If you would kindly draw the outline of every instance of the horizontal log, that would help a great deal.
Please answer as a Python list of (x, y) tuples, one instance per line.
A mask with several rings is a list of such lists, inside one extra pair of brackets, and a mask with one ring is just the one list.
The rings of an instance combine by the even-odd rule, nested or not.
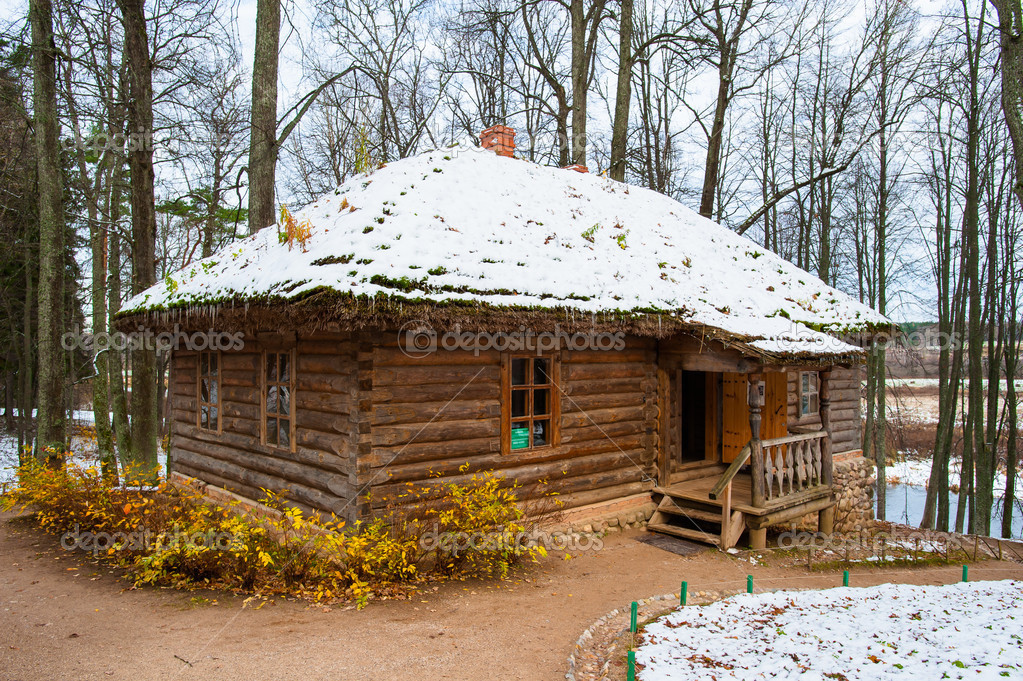
[(625, 392), (621, 393), (599, 393), (587, 395), (562, 396), (561, 409), (563, 414), (578, 411), (589, 412), (606, 408), (630, 407), (644, 404), (647, 396), (644, 392)]
[(300, 426), (299, 426), (295, 435), (300, 453), (305, 448), (339, 457), (343, 461), (350, 460), (353, 450), (349, 434), (325, 433)]
[(626, 362), (643, 363), (653, 362), (655, 358), (653, 349), (649, 347), (637, 347), (627, 343), (624, 350), (604, 350), (600, 349), (582, 350), (563, 350), (560, 355), (563, 365), (569, 364), (601, 364)]
[(298, 375), (307, 374), (329, 374), (345, 376), (353, 375), (359, 370), (354, 357), (342, 355), (308, 354), (298, 353), (296, 362)]
[(558, 501), (562, 504), (560, 509), (565, 510), (606, 502), (611, 500), (620, 499), (648, 491), (653, 483), (638, 481), (603, 487), (596, 489), (577, 492), (565, 493), (558, 496)]
[(441, 442), (457, 439), (497, 437), (500, 432), (500, 418), (491, 418), (478, 420), (458, 421), (439, 420), (426, 424), (407, 424), (380, 426), (373, 428), (372, 443), (377, 446), (386, 445), (398, 445), (414, 442)]
[(374, 405), (382, 405), (392, 403), (402, 404), (406, 403), (446, 401), (455, 398), (462, 400), (476, 400), (497, 399), (501, 393), (499, 384), (488, 382), (481, 382), (477, 379), (468, 385), (445, 384), (421, 385), (410, 384), (406, 385), (399, 384), (386, 386), (374, 385), (371, 394), (371, 398)]
[(425, 481), (438, 477), (454, 476), (465, 466), (468, 473), (489, 470), (518, 470), (526, 464), (557, 464), (570, 472), (578, 472), (576, 466), (583, 466), (595, 456), (604, 456), (608, 460), (622, 458), (624, 452), (641, 450), (643, 444), (642, 437), (634, 436), (619, 442), (591, 442), (575, 445), (517, 451), (507, 455), (499, 453), (480, 453), (474, 456), (429, 460), (411, 461), (393, 456), (384, 468), (387, 479), (394, 482)]
[[(643, 469), (634, 464), (640, 460), (641, 452), (635, 451), (600, 456), (579, 458), (502, 468), (497, 472), (507, 480), (526, 488), (546, 480), (548, 490), (557, 493), (577, 491), (590, 485), (596, 487), (641, 479), (644, 474)], [(375, 507), (382, 508), (397, 501), (407, 490), (406, 483), (380, 477), (385, 483), (373, 486), (371, 496)], [(440, 490), (443, 485), (452, 484), (464, 485), (470, 482), (474, 474), (469, 472), (445, 477), (437, 477), (429, 481), (429, 487)]]
[(408, 367), (470, 365), (478, 367), (487, 365), (499, 367), (501, 360), (501, 353), (494, 350), (484, 350), (478, 353), (471, 350), (456, 349), (448, 350), (438, 345), (435, 350), (424, 356), (415, 355), (409, 356), (403, 348), (393, 347), (375, 347), (373, 353), (373, 363), (375, 368), (394, 367)]
[[(216, 473), (182, 461), (174, 463), (174, 471), (208, 484), (224, 489), (249, 500), (258, 503), (265, 497), (265, 492), (257, 488), (223, 477)], [(321, 513), (331, 513), (326, 509), (318, 509), (290, 498), (285, 494), (280, 497), (285, 501), (285, 505), (297, 508), (310, 517), (319, 517)]]
[(349, 414), (338, 414), (302, 409), (296, 413), (296, 425), (299, 430), (309, 429), (332, 435), (348, 435), (358, 430)]
[(466, 438), (444, 442), (415, 442), (405, 445), (373, 447), (370, 454), (360, 458), (361, 463), (376, 468), (393, 463), (410, 463), (457, 458), (464, 461), (470, 458), (491, 453), (500, 452), (500, 440), (498, 435), (479, 438)]
[(315, 392), (307, 390), (298, 390), (295, 395), (296, 409), (301, 410), (310, 410), (330, 414), (349, 414), (356, 403), (350, 395), (331, 393)]
[(641, 376), (601, 380), (572, 380), (563, 376), (561, 383), (561, 390), (566, 394), (575, 397), (616, 393), (645, 392), (656, 390), (656, 380), (645, 376)]
[(568, 412), (563, 409), (561, 424), (563, 430), (574, 428), (586, 427), (592, 424), (600, 425), (633, 421), (634, 422), (642, 422), (646, 420), (645, 406), (641, 404), (632, 406), (598, 409), (591, 410), (584, 412)]
[(375, 368), (372, 373), (374, 386), (384, 386), (396, 384), (437, 384), (441, 383), (454, 384), (456, 388), (476, 382), (483, 384), (488, 383), (499, 385), (500, 379), (500, 366), (477, 366), (472, 364), (463, 366), (452, 365), (387, 367)]
[(316, 393), (351, 394), (359, 385), (354, 375), (323, 375), (302, 373), (297, 375), (297, 390), (306, 391)]
[(638, 421), (628, 421), (619, 423), (599, 424), (587, 423), (581, 426), (573, 428), (561, 428), (561, 445), (572, 443), (596, 440), (609, 440), (614, 441), (618, 438), (645, 432), (648, 428), (652, 430), (654, 426), (654, 422)]
[(351, 488), (347, 471), (338, 472), (295, 463), (251, 452), (241, 450), (187, 437), (181, 437), (176, 443), (177, 452), (187, 452), (233, 465), (245, 470), (279, 479), (286, 485), (293, 484), (304, 485), (310, 489), (347, 499), (351, 497)]
[(425, 424), (435, 420), (460, 420), (496, 418), (500, 416), (500, 404), (496, 399), (488, 401), (464, 400), (459, 399), (445, 402), (423, 402), (416, 404), (384, 405), (374, 405), (372, 416), (373, 427), (394, 424)]
[(358, 345), (349, 336), (340, 334), (331, 339), (326, 337), (300, 338), (297, 344), (297, 350), (299, 354), (314, 355), (333, 355), (354, 357)]
[(183, 438), (227, 448), (240, 453), (244, 456), (252, 455), (265, 457), (280, 461), (322, 470), (331, 474), (341, 474), (347, 476), (350, 472), (348, 458), (329, 451), (297, 447), (295, 452), (288, 450), (269, 447), (261, 444), (258, 438), (227, 432), (218, 434), (204, 432), (194, 427), (181, 427), (178, 434)]
[(258, 405), (262, 398), (261, 389), (257, 387), (223, 386), (221, 392), (222, 401)]
[(626, 362), (624, 363), (576, 364), (563, 364), (561, 368), (562, 382), (591, 381), (598, 381), (611, 379), (632, 378), (645, 378), (649, 369), (648, 363), (634, 362)]
[[(314, 508), (329, 511), (341, 510), (344, 506), (346, 499), (296, 482), (246, 468), (232, 462), (214, 458), (179, 447), (175, 453), (175, 461), (190, 468), (210, 472), (225, 481), (233, 481), (250, 489), (264, 488), (276, 492), (287, 490), (284, 496)], [(200, 480), (205, 476), (199, 475)]]

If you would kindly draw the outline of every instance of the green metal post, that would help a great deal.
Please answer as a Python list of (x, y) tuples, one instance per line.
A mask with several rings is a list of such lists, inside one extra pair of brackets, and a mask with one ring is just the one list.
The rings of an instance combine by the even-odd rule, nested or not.
[(686, 580), (681, 582), (680, 597), (680, 606), (686, 606), (687, 602), (687, 584)]
[(753, 576), (748, 574), (747, 579), (747, 591), (748, 595), (753, 593)]
[(843, 586), (848, 587), (849, 585), (849, 572), (850, 571), (846, 570), (843, 573)]

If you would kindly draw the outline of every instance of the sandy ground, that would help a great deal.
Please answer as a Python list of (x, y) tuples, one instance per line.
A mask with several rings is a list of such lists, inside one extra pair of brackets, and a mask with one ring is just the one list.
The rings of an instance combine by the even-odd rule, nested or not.
[[(596, 618), (637, 598), (676, 591), (682, 578), (688, 580), (691, 594), (703, 589), (742, 589), (747, 574), (753, 574), (758, 589), (838, 586), (840, 574), (809, 574), (804, 567), (752, 566), (746, 559), (710, 550), (684, 558), (636, 541), (638, 532), (608, 538), (605, 548), (566, 561), (554, 559), (506, 582), (449, 584), (409, 601), (375, 602), (362, 611), (281, 601), (257, 609), (242, 607), (242, 599), (210, 593), (154, 589), (130, 590), (117, 575), (78, 554), (62, 551), (56, 541), (9, 514), (0, 516), (0, 677), (3, 681), (118, 679), (303, 679), (527, 679), (531, 681), (564, 679), (565, 661), (580, 633)], [(861, 568), (853, 572), (854, 587), (884, 582), (949, 583), (960, 579), (958, 566), (905, 570)], [(1023, 578), (1023, 564), (987, 562), (971, 566), (971, 579)], [(195, 605), (194, 596), (218, 600), (218, 605)]]

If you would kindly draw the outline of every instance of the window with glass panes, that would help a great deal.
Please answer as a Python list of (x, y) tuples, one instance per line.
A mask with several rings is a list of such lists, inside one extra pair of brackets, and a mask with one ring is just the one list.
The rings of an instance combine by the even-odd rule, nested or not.
[(263, 383), (264, 407), (264, 443), (271, 446), (292, 449), (294, 438), (293, 421), (294, 373), (292, 352), (268, 352), (264, 353), (264, 379)]
[(800, 372), (800, 384), (799, 389), (800, 401), (799, 403), (800, 407), (799, 416), (809, 416), (817, 414), (819, 410), (818, 377), (817, 372)]
[(220, 411), (219, 370), (220, 358), (218, 352), (203, 351), (198, 354), (197, 402), (198, 406), (197, 417), (197, 424), (200, 429), (215, 431), (220, 431)]
[(509, 407), (506, 413), (507, 422), (503, 425), (509, 430), (510, 451), (540, 448), (554, 444), (557, 391), (554, 378), (555, 374), (554, 359), (541, 357), (512, 357), (507, 364), (506, 384)]

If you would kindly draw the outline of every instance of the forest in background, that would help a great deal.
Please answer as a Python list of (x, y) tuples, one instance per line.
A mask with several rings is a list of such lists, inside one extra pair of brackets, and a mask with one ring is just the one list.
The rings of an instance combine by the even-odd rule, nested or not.
[[(168, 421), (163, 406), (167, 357), (150, 350), (89, 352), (64, 350), (61, 337), (72, 329), (107, 331), (125, 299), (234, 240), (275, 222), (280, 204), (302, 205), (366, 168), (471, 137), (497, 122), (516, 128), (519, 156), (559, 167), (573, 164), (666, 194), (761, 244), (886, 314), (928, 316), (946, 337), (939, 358), (940, 410), (924, 526), (1010, 536), (1011, 513), (991, 528), (995, 472), (1006, 470), (1005, 508), (1014, 505), (1018, 426), (1016, 385), (999, 379), (1019, 373), (1020, 260), (1016, 253), (1023, 221), (1023, 17), (1018, 0), (919, 5), (893, 0), (687, 0), (677, 3), (624, 0), (316, 0), (306, 5), (257, 0), (254, 26), (241, 27), (232, 7), (215, 0), (31, 0), (25, 14), (3, 28), (0, 49), (0, 229), (8, 246), (0, 255), (3, 415), (5, 428), (38, 457), (56, 464), (69, 443), (68, 414), (80, 403), (92, 403), (103, 470), (113, 480), (133, 465), (152, 469)], [(863, 452), (878, 461), (878, 495), (885, 494), (885, 462), (892, 449), (883, 346), (869, 351)], [(959, 515), (949, 518), (948, 465), (960, 457), (963, 473)], [(243, 61), (240, 34), (255, 35), (252, 59)], [(280, 97), (284, 77), (298, 94)]]

